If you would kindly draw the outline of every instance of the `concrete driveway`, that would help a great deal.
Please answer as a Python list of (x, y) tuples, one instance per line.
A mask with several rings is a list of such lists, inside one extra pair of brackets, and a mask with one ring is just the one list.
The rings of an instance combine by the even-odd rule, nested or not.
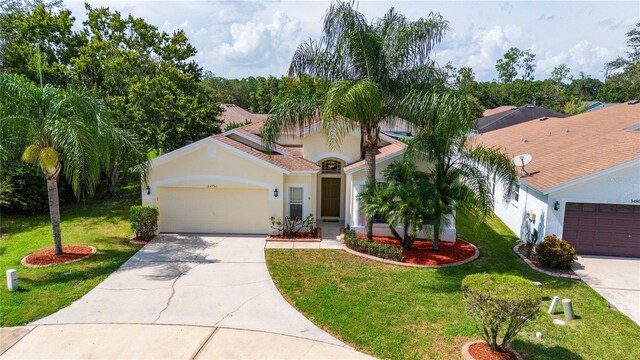
[[(194, 358), (198, 357), (247, 358), (275, 357), (280, 358), (367, 358), (316, 326), (297, 311), (284, 299), (274, 285), (266, 267), (264, 254), (265, 240), (264, 236), (229, 236), (161, 235), (148, 244), (116, 271), (82, 298), (62, 310), (14, 332), (19, 341), (4, 353), (3, 357), (120, 358), (138, 358), (141, 352), (147, 351), (148, 358)], [(106, 340), (88, 342), (74, 342), (73, 338), (90, 339), (94, 338)]]
[(607, 300), (610, 304), (640, 325), (640, 258), (627, 258), (592, 256), (579, 256), (577, 261), (573, 268), (576, 273), (586, 283)]

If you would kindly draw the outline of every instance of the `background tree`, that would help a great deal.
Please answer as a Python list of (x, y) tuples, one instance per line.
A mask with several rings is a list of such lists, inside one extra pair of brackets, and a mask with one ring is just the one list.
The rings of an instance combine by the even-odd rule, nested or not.
[(536, 54), (532, 53), (530, 48), (525, 51), (521, 52), (521, 56), (518, 62), (518, 67), (522, 75), (522, 81), (530, 81), (534, 79), (533, 73), (534, 73), (536, 67), (535, 60)]
[[(46, 179), (55, 253), (59, 255), (63, 253), (60, 225), (60, 215), (58, 189), (58, 177), (64, 175), (78, 198), (84, 198), (92, 195), (98, 182), (101, 171), (111, 165), (115, 155), (140, 148), (134, 137), (116, 128), (108, 116), (106, 107), (102, 101), (83, 89), (71, 87), (64, 90), (48, 84), (43, 86), (43, 79), (38, 86), (21, 75), (0, 73), (0, 124), (3, 137), (2, 152), (9, 152), (22, 148), (22, 160), (39, 168)], [(39, 52), (36, 52), (36, 69), (40, 68)]]
[(640, 98), (640, 22), (638, 22), (633, 29), (627, 32), (627, 45), (629, 49), (626, 57), (620, 57), (606, 64), (612, 74), (607, 77), (604, 84), (600, 90), (599, 97), (601, 101), (622, 102)]
[(498, 77), (500, 82), (504, 83), (509, 84), (517, 77), (518, 71), (518, 64), (522, 56), (522, 51), (517, 48), (512, 47), (504, 54), (502, 59), (498, 59), (496, 63), (495, 67), (498, 72)]
[(471, 130), (474, 119), (464, 98), (454, 94), (421, 94), (404, 99), (402, 117), (420, 125), (421, 129), (409, 143), (407, 153), (410, 158), (421, 159), (431, 164), (431, 169), (427, 171), (433, 190), (432, 194), (434, 231), (433, 249), (438, 252), (440, 231), (446, 223), (446, 215), (452, 215), (454, 210), (465, 213), (470, 216), (481, 218), (489, 214), (493, 207), (493, 198), (488, 179), (492, 177), (504, 184), (506, 193), (509, 197), (517, 180), (517, 172), (509, 157), (496, 148), (490, 148), (476, 144), (468, 135)]
[(566, 80), (570, 80), (571, 79), (570, 74), (570, 69), (567, 65), (563, 63), (555, 67), (554, 68), (551, 73), (551, 78), (550, 78), (555, 84), (560, 85), (564, 84), (565, 79)]
[[(391, 8), (382, 18), (369, 22), (355, 7), (353, 3), (339, 1), (331, 5), (324, 18), (323, 34), (320, 40), (303, 42), (294, 53), (290, 69), (290, 76), (308, 75), (332, 83), (325, 97), (312, 96), (290, 97), (274, 108), (262, 130), (264, 139), (273, 144), (281, 130), (294, 131), (309, 128), (321, 119), (324, 132), (330, 146), (338, 146), (346, 133), (358, 129), (361, 133), (361, 147), (364, 153), (366, 186), (375, 185), (375, 155), (378, 147), (381, 122), (396, 115), (398, 100), (413, 90), (429, 90), (434, 88), (435, 68), (429, 57), (431, 50), (441, 39), (449, 25), (439, 14), (431, 14), (426, 18), (411, 21)], [(371, 241), (372, 231), (372, 218), (366, 217), (366, 236)]]

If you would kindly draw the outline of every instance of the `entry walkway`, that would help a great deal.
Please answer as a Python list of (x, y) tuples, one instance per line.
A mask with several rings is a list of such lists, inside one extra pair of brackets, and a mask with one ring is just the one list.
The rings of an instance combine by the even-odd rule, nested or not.
[[(228, 349), (227, 358), (259, 358), (290, 354), (287, 358), (304, 358), (321, 349), (340, 358), (355, 358), (366, 356), (353, 350), (309, 321), (283, 298), (273, 283), (266, 266), (264, 254), (265, 238), (261, 236), (160, 235), (90, 292), (69, 306), (24, 328), (13, 331), (3, 329), (3, 338), (20, 340), (2, 355), (11, 358), (166, 358), (225, 357), (224, 353), (215, 352)], [(270, 342), (275, 349), (268, 350)]]

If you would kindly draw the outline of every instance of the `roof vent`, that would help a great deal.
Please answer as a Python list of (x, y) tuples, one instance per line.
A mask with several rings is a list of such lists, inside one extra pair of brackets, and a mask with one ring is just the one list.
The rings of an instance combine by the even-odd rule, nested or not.
[(565, 128), (565, 133), (569, 133), (570, 131), (571, 130), (567, 128), (566, 130)]
[(551, 131), (549, 131), (547, 135), (547, 136), (551, 136)]
[(628, 101), (627, 104), (632, 105), (634, 105), (640, 103), (640, 100), (630, 100), (632, 101)]
[(548, 117), (544, 116), (546, 117), (542, 117), (538, 119), (541, 121), (543, 121), (548, 119)]
[(640, 131), (640, 122), (639, 124), (635, 124), (626, 128), (625, 129), (625, 130), (630, 131), (636, 131), (636, 132)]
[(520, 141), (521, 143), (525, 143), (529, 141), (525, 138), (523, 136), (522, 138), (521, 136)]
[(528, 108), (535, 108), (535, 105), (529, 105), (525, 106)]

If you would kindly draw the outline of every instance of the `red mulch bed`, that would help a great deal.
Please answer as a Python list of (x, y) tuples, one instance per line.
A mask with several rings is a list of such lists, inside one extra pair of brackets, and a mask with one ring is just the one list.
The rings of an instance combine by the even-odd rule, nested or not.
[(474, 344), (469, 347), (469, 353), (474, 359), (479, 360), (516, 360), (519, 358), (508, 349), (502, 352), (497, 352), (492, 350), (489, 345), (484, 342)]
[[(471, 257), (475, 254), (475, 250), (473, 246), (466, 242), (457, 239), (455, 243), (440, 241), (439, 246), (440, 250), (436, 252), (432, 250), (432, 240), (419, 239), (414, 242), (411, 250), (403, 250), (404, 262), (406, 263), (422, 265), (441, 265), (454, 263), (465, 260)], [(399, 241), (392, 237), (373, 236), (373, 242), (382, 243), (395, 246), (401, 248)]]
[(129, 241), (133, 244), (138, 245), (145, 245), (152, 240), (158, 235), (154, 234), (151, 238), (152, 239), (146, 240), (142, 239), (136, 236), (135, 236)]
[(55, 256), (53, 248), (39, 251), (31, 254), (26, 257), (24, 261), (27, 265), (43, 266), (67, 263), (87, 257), (93, 254), (94, 250), (92, 247), (86, 246), (63, 246), (63, 254)]
[(297, 233), (292, 237), (288, 237), (277, 235), (269, 235), (268, 240), (292, 241), (319, 241), (318, 229), (317, 228), (312, 231), (313, 232), (307, 233)]

